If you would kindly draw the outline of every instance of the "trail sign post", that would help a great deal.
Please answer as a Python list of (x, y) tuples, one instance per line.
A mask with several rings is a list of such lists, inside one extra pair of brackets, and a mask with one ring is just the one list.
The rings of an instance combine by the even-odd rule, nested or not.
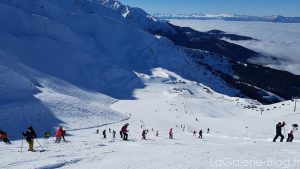
[(295, 103), (294, 108), (294, 112), (296, 112), (297, 104), (297, 99), (300, 99), (300, 97), (293, 97), (292, 99)]
[(260, 108), (261, 114), (262, 116), (263, 114), (264, 108)]

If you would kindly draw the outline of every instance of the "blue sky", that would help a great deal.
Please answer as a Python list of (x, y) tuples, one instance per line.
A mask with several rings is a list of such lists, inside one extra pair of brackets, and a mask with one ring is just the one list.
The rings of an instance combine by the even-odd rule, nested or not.
[(123, 3), (134, 7), (138, 7), (142, 8), (146, 11), (151, 14), (155, 13), (174, 14), (187, 14), (200, 12), (201, 13), (207, 13), (218, 14), (222, 13), (235, 14), (243, 14), (260, 16), (273, 15), (298, 16), (300, 16), (300, 0), (119, 0)]

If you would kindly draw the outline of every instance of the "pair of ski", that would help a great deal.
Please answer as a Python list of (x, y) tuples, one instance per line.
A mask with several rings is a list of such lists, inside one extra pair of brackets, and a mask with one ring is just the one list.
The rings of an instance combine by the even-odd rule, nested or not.
[[(31, 151), (27, 151), (30, 152), (46, 152), (48, 150), (33, 150)], [(17, 151), (22, 153), (24, 151)]]

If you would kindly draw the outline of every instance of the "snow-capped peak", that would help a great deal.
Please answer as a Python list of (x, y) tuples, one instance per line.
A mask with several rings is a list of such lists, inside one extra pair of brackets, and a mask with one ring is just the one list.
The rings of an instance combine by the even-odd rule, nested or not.
[(112, 9), (118, 13), (126, 19), (128, 23), (129, 23), (145, 30), (149, 31), (153, 31), (159, 29), (167, 30), (170, 32), (174, 32), (173, 28), (168, 25), (168, 24), (164, 22), (160, 22), (157, 18), (149, 14), (142, 9), (141, 8), (137, 8), (131, 7), (127, 5), (123, 5), (121, 2), (113, 0), (100, 0), (102, 5), (108, 8)]

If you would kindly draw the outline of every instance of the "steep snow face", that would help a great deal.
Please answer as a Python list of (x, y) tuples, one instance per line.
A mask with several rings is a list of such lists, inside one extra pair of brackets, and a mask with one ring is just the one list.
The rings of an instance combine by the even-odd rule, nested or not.
[[(13, 6), (1, 5), (1, 35), (2, 39), (8, 40), (1, 43), (2, 49), (19, 57), (24, 64), (41, 71), (55, 76), (61, 78), (85, 88), (96, 90), (107, 88), (114, 81), (118, 81), (113, 79), (115, 76), (109, 76), (110, 72), (118, 72), (118, 79), (124, 77), (123, 81), (127, 79), (134, 78), (134, 74), (123, 69), (117, 65), (113, 65), (112, 60), (118, 60), (121, 64), (123, 60), (128, 61), (123, 57), (134, 45), (138, 48), (143, 48), (147, 43), (156, 40), (150, 36), (144, 36), (145, 33), (138, 32), (126, 25), (100, 15), (88, 14), (82, 10), (81, 13), (67, 13), (71, 11), (65, 11), (66, 14), (61, 16), (62, 20), (51, 19), (47, 12), (41, 16), (42, 12), (26, 11), (27, 3), (24, 3), (24, 6), (14, 7)], [(32, 1), (32, 8), (39, 6), (38, 1)], [(43, 8), (52, 8), (48, 11), (57, 11), (49, 5)], [(131, 41), (130, 36), (135, 37), (135, 41)], [(22, 7), (26, 9), (21, 11)], [(138, 42), (142, 42), (140, 46)]]
[(34, 83), (27, 78), (21, 74), (20, 74), (8, 66), (10, 66), (9, 64), (5, 64), (5, 60), (8, 59), (5, 55), (5, 54), (0, 52), (0, 77), (1, 81), (0, 94), (0, 106), (12, 102), (26, 100), (30, 99), (32, 97), (32, 93), (37, 93), (39, 90), (36, 88)]
[(72, 85), (64, 81), (39, 72), (28, 67), (20, 63), (17, 59), (12, 56), (9, 56), (1, 51), (0, 56), (0, 109), (0, 120), (1, 118), (0, 128), (8, 132), (11, 139), (15, 140), (22, 137), (20, 133), (30, 125), (38, 128), (37, 133), (39, 137), (43, 137), (43, 132), (48, 131), (53, 132), (55, 126), (63, 125), (69, 129), (80, 129), (98, 126), (126, 119), (127, 117), (109, 109), (108, 105), (116, 101), (115, 100), (102, 94), (86, 91)]
[[(66, 1), (62, 2), (58, 0), (54, 1), (45, 1), (33, 0), (28, 3), (23, 3), (20, 1), (5, 1), (1, 2), (0, 31), (1, 38), (7, 40), (0, 42), (2, 50), (16, 56), (26, 65), (32, 68), (56, 77), (86, 89), (103, 92), (111, 96), (119, 98), (130, 98), (133, 89), (145, 86), (133, 72), (134, 71), (149, 72), (149, 70), (158, 66), (167, 68), (195, 80), (204, 78), (197, 73), (190, 75), (189, 71), (181, 70), (186, 64), (186, 56), (184, 52), (179, 49), (174, 48), (174, 46), (170, 41), (138, 30), (125, 22), (123, 18), (115, 17), (115, 13), (99, 4), (97, 6), (97, 1)], [(112, 3), (112, 1), (103, 1), (106, 5)], [(60, 18), (56, 18), (55, 14), (60, 14)], [(81, 4), (86, 2), (86, 6)], [(114, 3), (114, 6), (119, 6)]]

